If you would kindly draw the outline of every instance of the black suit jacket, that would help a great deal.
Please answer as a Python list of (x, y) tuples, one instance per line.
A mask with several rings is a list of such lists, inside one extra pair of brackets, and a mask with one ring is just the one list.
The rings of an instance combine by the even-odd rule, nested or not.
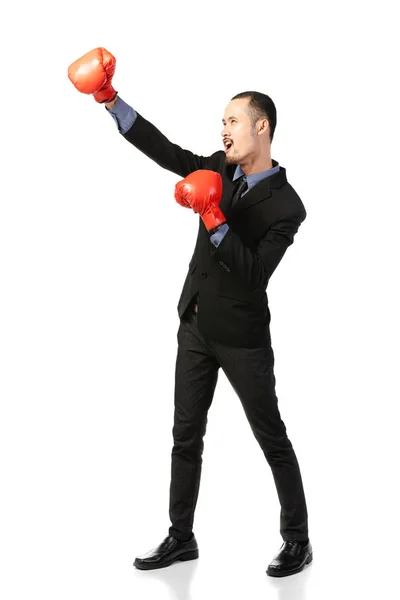
[[(225, 151), (221, 150), (207, 157), (197, 155), (171, 142), (151, 123), (138, 113), (133, 126), (122, 136), (138, 149), (162, 167), (184, 178), (192, 172), (201, 169), (214, 170), (222, 175), (223, 193), (220, 205), (230, 229), (217, 249), (210, 241), (210, 236), (200, 217), (197, 241), (178, 305), (178, 314), (181, 319), (194, 295), (198, 296), (199, 311), (197, 317), (199, 330), (206, 339), (214, 340), (236, 347), (246, 347), (271, 346), (269, 327), (270, 315), (266, 290), (269, 280), (306, 216), (306, 211), (300, 198), (287, 180), (285, 168), (261, 181), (248, 191), (231, 210), (230, 203), (235, 184), (232, 180), (237, 165), (226, 165)], [(272, 160), (274, 167), (278, 161)]]

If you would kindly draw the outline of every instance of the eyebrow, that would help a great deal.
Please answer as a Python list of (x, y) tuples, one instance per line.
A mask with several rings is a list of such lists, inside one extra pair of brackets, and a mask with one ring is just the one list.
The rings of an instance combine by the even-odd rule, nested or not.
[[(228, 121), (232, 119), (236, 119), (238, 117), (232, 116), (231, 115), (228, 119)], [(222, 122), (225, 122), (224, 118), (222, 118)]]

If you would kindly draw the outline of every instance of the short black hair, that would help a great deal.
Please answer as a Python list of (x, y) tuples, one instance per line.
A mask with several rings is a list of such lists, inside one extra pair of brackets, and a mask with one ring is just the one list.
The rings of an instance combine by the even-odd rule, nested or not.
[(277, 120), (276, 108), (274, 103), (268, 95), (254, 91), (247, 91), (235, 95), (231, 100), (246, 98), (251, 98), (248, 105), (253, 127), (258, 119), (267, 118), (269, 122), (270, 138), (270, 142), (272, 142)]

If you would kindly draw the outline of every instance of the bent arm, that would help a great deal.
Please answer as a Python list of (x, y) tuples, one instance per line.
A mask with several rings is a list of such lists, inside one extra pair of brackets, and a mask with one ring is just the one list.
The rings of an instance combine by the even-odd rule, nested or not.
[(266, 290), (270, 278), (283, 257), (288, 247), (293, 243), (295, 234), (306, 217), (306, 211), (279, 219), (269, 228), (263, 239), (259, 243), (255, 253), (243, 243), (240, 237), (231, 229), (227, 230), (216, 250), (213, 254), (213, 258), (226, 270), (234, 277), (238, 277), (253, 292), (259, 290)]

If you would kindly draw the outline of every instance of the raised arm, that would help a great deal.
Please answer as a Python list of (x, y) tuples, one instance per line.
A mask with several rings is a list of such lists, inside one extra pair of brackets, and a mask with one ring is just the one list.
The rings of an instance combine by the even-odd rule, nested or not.
[(212, 169), (217, 167), (222, 149), (209, 156), (198, 155), (173, 143), (153, 125), (120, 98), (112, 85), (112, 79), (115, 71), (116, 63), (115, 57), (104, 48), (99, 47), (82, 56), (69, 66), (68, 75), (74, 86), (81, 92), (87, 94), (92, 94), (96, 102), (105, 104), (107, 111), (114, 119), (121, 134), (130, 143), (160, 166), (183, 177), (198, 169)]

